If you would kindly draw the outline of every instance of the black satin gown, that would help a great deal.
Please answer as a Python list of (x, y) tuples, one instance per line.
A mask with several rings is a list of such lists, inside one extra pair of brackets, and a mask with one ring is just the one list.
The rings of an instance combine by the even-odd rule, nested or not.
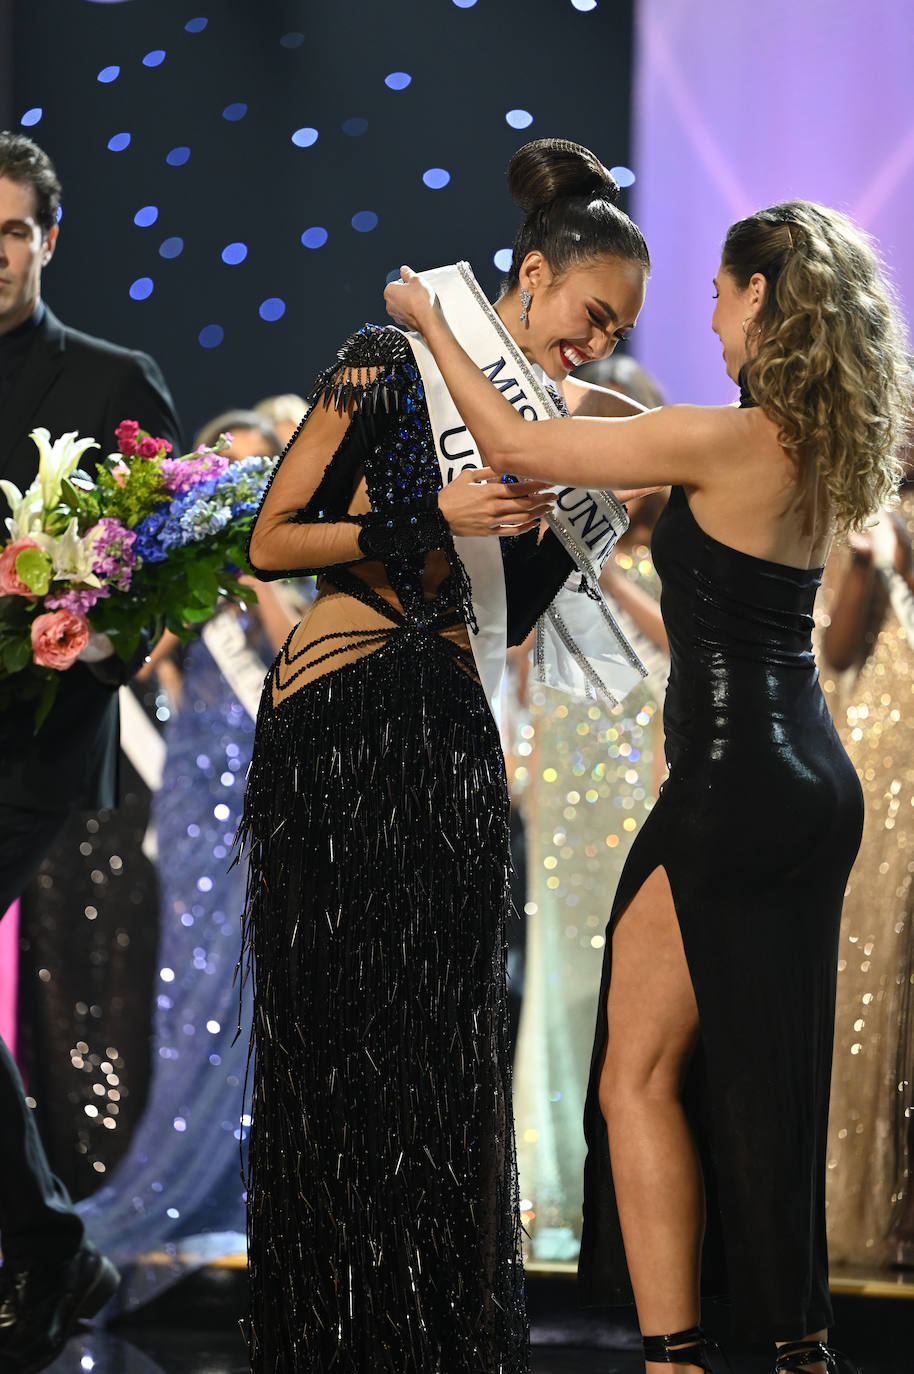
[(585, 1122), (588, 1147), (580, 1272), (585, 1303), (619, 1303), (633, 1300), (615, 1203), (605, 1123), (597, 1096), (607, 1037), (606, 999), (610, 980), (613, 925), (655, 868), (666, 869), (701, 1018), (700, 1044), (689, 1070), (684, 1098), (703, 1164), (709, 1206), (702, 1275), (704, 1292), (729, 1295), (735, 1325), (751, 1338), (790, 1340), (831, 1324), (825, 1229), (825, 1156), (839, 924), (845, 885), (860, 842), (863, 803), (858, 778), (836, 734), (818, 680), (811, 648), (812, 607), (822, 571), (793, 568), (739, 552), (708, 536), (697, 523), (682, 489), (676, 487), (652, 537), (653, 558), (662, 580), (662, 609), (673, 663), (664, 714), (669, 775), (623, 869), (609, 924)]

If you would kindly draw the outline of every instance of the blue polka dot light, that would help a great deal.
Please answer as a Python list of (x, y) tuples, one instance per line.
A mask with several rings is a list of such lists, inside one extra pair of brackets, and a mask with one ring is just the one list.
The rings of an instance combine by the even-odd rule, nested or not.
[[(241, 0), (68, 0), (49, 31), (39, 3), (21, 5), (12, 106), (16, 124), (49, 149), (63, 178), (66, 217), (43, 287), (51, 307), (68, 323), (151, 353), (162, 366), (189, 438), (212, 415), (280, 392), (304, 392), (349, 334), (368, 320), (385, 321), (381, 290), (405, 262), (418, 269), (467, 258), (492, 299), (509, 267), (519, 216), (505, 194), (504, 169), (517, 146), (553, 134), (587, 143), (628, 186), (628, 59), (631, 37), (631, 0), (404, 0), (396, 14), (367, 0), (350, 0), (345, 35), (329, 42), (303, 0), (249, 6)], [(172, 816), (174, 853), (194, 846), (163, 911), (153, 1033), (157, 1070), (171, 1075), (154, 1137), (142, 1137), (148, 1164), (125, 1189), (127, 1234), (150, 1249), (167, 1246), (176, 1265), (186, 1228), (220, 1224), (198, 1215), (190, 1183), (205, 1197), (204, 1179), (191, 1173), (186, 1191), (166, 1172), (169, 1159), (200, 1158), (245, 1131), (238, 1078), (242, 1042), (229, 1052), (234, 1010), (215, 1004), (229, 984), (240, 902), (223, 888), (247, 743), (237, 722), (226, 719), (210, 739), (187, 743), (173, 791), (188, 811), (181, 834)], [(561, 812), (572, 804), (594, 832), (622, 764), (611, 754), (610, 722), (585, 716), (588, 736), (574, 735), (589, 775), (567, 785), (550, 837), (565, 825), (567, 839), (554, 851), (562, 895), (580, 896), (584, 923), (562, 906), (563, 923), (592, 939), (597, 905), (572, 882), (576, 863), (590, 885), (588, 858)], [(93, 1202), (102, 1239), (117, 1220), (110, 1194)], [(536, 1095), (537, 1112), (562, 1110), (544, 1091), (566, 1093), (567, 1085), (552, 1081)], [(577, 721), (557, 753), (565, 766)], [(524, 1195), (538, 1205), (542, 1193), (535, 1179)], [(601, 834), (628, 835), (605, 820)], [(581, 958), (597, 960), (589, 943)]]

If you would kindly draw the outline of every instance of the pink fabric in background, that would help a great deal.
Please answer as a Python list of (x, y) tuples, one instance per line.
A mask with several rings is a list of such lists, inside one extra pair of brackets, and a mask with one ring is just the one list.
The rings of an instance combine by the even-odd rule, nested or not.
[(19, 904), (17, 900), (9, 909), (0, 922), (0, 1035), (14, 1056), (16, 1055), (16, 1034), (19, 945)]
[(766, 205), (794, 197), (819, 201), (847, 212), (877, 238), (901, 294), (910, 327), (914, 321), (914, 5), (890, 0), (750, 0), (636, 0), (632, 169), (637, 173), (631, 208), (648, 241), (655, 268), (633, 343), (638, 359), (655, 374), (672, 402), (718, 403), (733, 400), (735, 390), (723, 371), (719, 341), (711, 332), (712, 287), (725, 231), (732, 221)]

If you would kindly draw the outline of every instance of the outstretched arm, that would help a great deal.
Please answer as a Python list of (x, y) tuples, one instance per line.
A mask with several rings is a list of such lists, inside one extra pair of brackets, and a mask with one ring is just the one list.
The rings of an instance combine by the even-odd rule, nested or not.
[(674, 406), (626, 418), (580, 418), (570, 424), (563, 419), (528, 423), (486, 379), (457, 342), (437, 304), (433, 304), (424, 285), (410, 269), (403, 268), (404, 282), (389, 284), (384, 296), (392, 318), (423, 334), (458, 409), (490, 466), (497, 471), (584, 487), (640, 488), (672, 484), (702, 485), (714, 436), (718, 434), (719, 412), (730, 408)]

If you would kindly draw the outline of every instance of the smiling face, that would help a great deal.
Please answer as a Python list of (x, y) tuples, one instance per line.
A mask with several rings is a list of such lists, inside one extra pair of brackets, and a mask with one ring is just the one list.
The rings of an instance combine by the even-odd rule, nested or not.
[(761, 273), (754, 274), (746, 288), (740, 288), (731, 273), (721, 265), (713, 282), (716, 294), (715, 305), (712, 315), (711, 328), (720, 337), (727, 375), (736, 382), (740, 371), (747, 361), (757, 334), (755, 322), (764, 300), (766, 281)]
[[(634, 326), (644, 301), (646, 277), (642, 264), (617, 257), (600, 257), (588, 263), (571, 267), (556, 278), (542, 253), (535, 251), (528, 254), (520, 269), (518, 290), (498, 302), (499, 314), (527, 358), (540, 365), (553, 381), (561, 381), (572, 369), (589, 360), (607, 356)], [(519, 289), (524, 287), (532, 297), (525, 324), (520, 321)]]
[(37, 222), (35, 193), (31, 186), (0, 175), (0, 334), (5, 333), (22, 323), (33, 313), (39, 299), (41, 271), (52, 255), (58, 231), (55, 225), (45, 236)]

